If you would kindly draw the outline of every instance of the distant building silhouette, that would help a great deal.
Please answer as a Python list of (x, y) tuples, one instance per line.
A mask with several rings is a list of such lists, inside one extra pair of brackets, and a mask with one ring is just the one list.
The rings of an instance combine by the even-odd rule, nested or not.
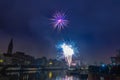
[(118, 54), (114, 57), (111, 57), (111, 60), (112, 64), (120, 64), (120, 49), (117, 50)]
[(12, 54), (13, 48), (13, 40), (12, 38), (8, 46), (7, 54)]
[(34, 57), (31, 56), (26, 54), (23, 52), (18, 52), (18, 51), (12, 54), (12, 64), (16, 64), (25, 65), (32, 64), (34, 61)]

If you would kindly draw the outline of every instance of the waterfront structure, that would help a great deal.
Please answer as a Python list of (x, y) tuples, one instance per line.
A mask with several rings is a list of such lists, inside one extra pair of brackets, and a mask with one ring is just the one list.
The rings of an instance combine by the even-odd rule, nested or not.
[(88, 76), (88, 80), (120, 80), (120, 65), (113, 66), (105, 65), (103, 66), (89, 66)]
[(47, 64), (47, 58), (45, 57), (41, 57), (43, 58), (37, 58), (36, 61), (35, 59), (33, 64), (35, 65), (44, 66), (48, 65)]
[(60, 61), (56, 59), (49, 59), (48, 64), (50, 65), (48, 66), (60, 67), (66, 67), (67, 66), (65, 62), (64, 61)]

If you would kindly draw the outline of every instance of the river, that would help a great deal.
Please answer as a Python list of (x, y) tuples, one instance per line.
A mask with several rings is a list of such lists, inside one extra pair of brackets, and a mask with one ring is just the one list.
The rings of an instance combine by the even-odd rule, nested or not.
[(84, 78), (81, 78), (79, 74), (75, 74), (69, 75), (71, 74), (67, 75), (69, 74), (64, 70), (43, 70), (41, 71), (28, 71), (24, 72), (26, 71), (12, 72), (7, 72), (1, 75), (0, 80), (88, 80)]

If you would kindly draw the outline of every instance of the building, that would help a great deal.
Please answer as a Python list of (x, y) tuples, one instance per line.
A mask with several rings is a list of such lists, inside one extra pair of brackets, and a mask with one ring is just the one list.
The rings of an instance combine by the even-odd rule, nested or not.
[(29, 55), (27, 55), (23, 52), (17, 52), (13, 53), (13, 39), (11, 39), (10, 44), (9, 42), (7, 53), (0, 54), (0, 64), (7, 65), (17, 65), (15, 64), (24, 65), (28, 65), (33, 63), (34, 61), (34, 57), (33, 57)]
[(111, 57), (111, 60), (112, 64), (117, 65), (115, 64), (120, 64), (120, 50), (119, 50), (117, 55), (115, 57)]
[(36, 65), (45, 67), (46, 66), (47, 66), (48, 61), (46, 57), (41, 57), (43, 58), (37, 58), (34, 62), (33, 64)]
[(16, 53), (12, 54), (12, 64), (27, 65), (32, 64), (34, 61), (34, 57), (33, 57), (29, 55), (27, 55), (23, 52), (14, 52)]
[(13, 50), (13, 40), (12, 38), (8, 46), (7, 54), (12, 54)]
[(8, 55), (4, 54), (0, 54), (0, 64), (3, 65), (8, 65), (12, 64), (12, 57)]

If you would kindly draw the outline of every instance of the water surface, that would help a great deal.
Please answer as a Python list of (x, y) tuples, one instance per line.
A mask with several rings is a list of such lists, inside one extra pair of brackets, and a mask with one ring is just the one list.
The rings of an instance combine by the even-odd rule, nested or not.
[(24, 72), (26, 71), (22, 72), (24, 71), (14, 72), (8, 72), (2, 75), (1, 74), (0, 80), (86, 80), (88, 79), (84, 79), (80, 78), (80, 75), (79, 74), (69, 75), (67, 74), (65, 70), (50, 70), (44, 71), (45, 70), (41, 71), (28, 71)]

